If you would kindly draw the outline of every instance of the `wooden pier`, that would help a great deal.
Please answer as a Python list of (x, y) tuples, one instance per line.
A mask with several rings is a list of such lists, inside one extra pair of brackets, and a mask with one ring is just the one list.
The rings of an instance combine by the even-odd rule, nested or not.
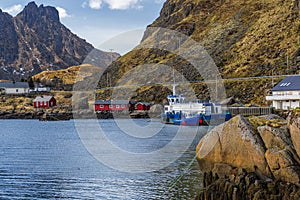
[(268, 115), (273, 113), (273, 108), (269, 107), (227, 107), (228, 111), (234, 116), (236, 115), (251, 116)]

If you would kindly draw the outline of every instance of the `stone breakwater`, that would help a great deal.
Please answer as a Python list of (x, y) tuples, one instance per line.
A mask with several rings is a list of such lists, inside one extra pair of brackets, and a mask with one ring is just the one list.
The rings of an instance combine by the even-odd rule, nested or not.
[(279, 199), (300, 199), (300, 115), (296, 113), (291, 113), (286, 120), (274, 115), (258, 117), (254, 117), (247, 119), (241, 116), (237, 116), (225, 123), (214, 128), (206, 136), (202, 138), (197, 147), (197, 159), (200, 169), (204, 174), (204, 178), (203, 182), (204, 188), (196, 198), (198, 200), (203, 200), (214, 199), (218, 200), (233, 199)]

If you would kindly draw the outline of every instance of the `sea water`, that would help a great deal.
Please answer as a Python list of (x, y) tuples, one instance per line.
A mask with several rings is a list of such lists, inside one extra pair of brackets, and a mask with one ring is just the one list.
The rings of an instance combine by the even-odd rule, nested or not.
[[(160, 169), (150, 170), (152, 165), (158, 165), (155, 160), (148, 164), (142, 157), (137, 164), (142, 170), (138, 172), (119, 169), (114, 168), (103, 162), (92, 154), (82, 141), (82, 136), (76, 126), (76, 120), (51, 122), (43, 122), (35, 120), (0, 120), (0, 199), (101, 199), (105, 200), (126, 199), (193, 199), (201, 187), (202, 177), (195, 160), (195, 147), (208, 128), (203, 127), (197, 127), (197, 134), (193, 141), (182, 154), (179, 158)], [(122, 127), (114, 119), (108, 120), (83, 120), (79, 121), (89, 130), (90, 124), (98, 123), (104, 131), (108, 140), (124, 152), (145, 153), (150, 153), (163, 148), (174, 139), (178, 131), (178, 127), (171, 125), (161, 125), (160, 121), (142, 119), (130, 120), (120, 120)], [(130, 129), (132, 123), (140, 127), (147, 127), (151, 123), (150, 129), (154, 127), (159, 127), (157, 133), (150, 137), (135, 137), (127, 133), (136, 129)], [(167, 159), (173, 156), (177, 148), (160, 152), (160, 159)], [(116, 162), (121, 158), (114, 157), (109, 148), (102, 152)], [(124, 123), (129, 125), (124, 132)]]

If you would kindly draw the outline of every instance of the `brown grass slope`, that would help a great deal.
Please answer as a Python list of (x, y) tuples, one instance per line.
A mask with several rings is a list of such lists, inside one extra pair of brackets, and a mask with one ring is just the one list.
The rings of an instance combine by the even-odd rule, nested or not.
[[(218, 0), (167, 0), (164, 5), (159, 16), (149, 27), (161, 27), (178, 31), (190, 37), (202, 45), (211, 56), (219, 69), (223, 78), (245, 77), (252, 76), (261, 76), (275, 74), (294, 74), (299, 72), (300, 62), (300, 0), (289, 1), (277, 0)], [(160, 50), (154, 49), (135, 49), (114, 62), (106, 72), (112, 80), (112, 84), (118, 84), (125, 74), (131, 73), (134, 68), (149, 63), (155, 63), (164, 64), (173, 67), (179, 72), (183, 74), (188, 81), (203, 80), (199, 73), (195, 72), (190, 64), (175, 54)], [(269, 89), (272, 87), (270, 79), (260, 81), (254, 80), (244, 81), (241, 85), (240, 81), (235, 81), (225, 82), (226, 93), (243, 99), (243, 103), (253, 103), (266, 104), (264, 97)], [(161, 75), (149, 78), (149, 74), (155, 73), (155, 68), (148, 68), (148, 73), (139, 74), (146, 84), (152, 78), (157, 82), (161, 81), (171, 81), (173, 77)], [(100, 87), (107, 87), (106, 75), (104, 75), (100, 82)], [(208, 94), (204, 94), (196, 88), (196, 91), (199, 98), (206, 98)], [(146, 31), (144, 36), (144, 40), (151, 35)], [(241, 95), (240, 91), (245, 91), (246, 97)], [(134, 81), (128, 79), (127, 84), (132, 84)], [(153, 36), (153, 42), (165, 42), (163, 41), (155, 41)], [(123, 80), (122, 85), (127, 83)], [(265, 82), (262, 87), (261, 82)]]
[(203, 0), (186, 1), (180, 0), (172, 0), (166, 2), (160, 16), (151, 26), (164, 27), (179, 31), (189, 35), (195, 40), (201, 43), (214, 59), (222, 72), (224, 78), (232, 77), (270, 75), (270, 69), (274, 69), (280, 73), (286, 73), (286, 58), (288, 58), (290, 68), (288, 72), (293, 73), (297, 72), (300, 65), (299, 59), (300, 53), (300, 29), (299, 0), (290, 1), (268, 0), (259, 1), (255, 0), (219, 0), (221, 1)]

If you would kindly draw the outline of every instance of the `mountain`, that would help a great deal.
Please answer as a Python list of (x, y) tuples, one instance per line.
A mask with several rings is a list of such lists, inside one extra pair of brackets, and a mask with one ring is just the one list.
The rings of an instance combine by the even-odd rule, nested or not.
[[(149, 26), (144, 35), (142, 43), (147, 40), (151, 43), (157, 43), (163, 45), (176, 45), (173, 41), (163, 38), (168, 38), (167, 34), (162, 37), (158, 37), (158, 32), (151, 32), (151, 27), (160, 27), (178, 32), (184, 34), (189, 38), (200, 44), (211, 56), (219, 70), (223, 79), (254, 76), (268, 76), (274, 74), (293, 74), (300, 73), (300, 0), (287, 1), (260, 0), (167, 0), (164, 4), (159, 17)], [(193, 70), (191, 64), (177, 54), (176, 53), (152, 48), (137, 48), (122, 57), (110, 67), (109, 74), (115, 78), (114, 83), (119, 82), (126, 73), (133, 70), (138, 66), (145, 64), (163, 64), (174, 68), (190, 81), (202, 80), (201, 75)], [(255, 97), (257, 102), (265, 104), (263, 99), (266, 92), (271, 88), (271, 80), (251, 80), (240, 82), (232, 80), (231, 82), (224, 82), (228, 95), (235, 96), (242, 99), (246, 103), (250, 103)], [(207, 98), (207, 88), (197, 85), (196, 90), (199, 98)], [(153, 77), (162, 81), (171, 81), (172, 77), (162, 74), (158, 76)], [(145, 67), (149, 74), (155, 73), (155, 70)], [(184, 40), (181, 42), (184, 49), (188, 48)], [(100, 84), (105, 85), (104, 77)], [(130, 80), (126, 82), (130, 85)], [(202, 93), (206, 89), (206, 94)]]
[[(18, 79), (23, 77), (26, 78), (30, 75), (34, 75), (45, 70), (55, 70), (64, 69), (70, 66), (78, 65), (82, 64), (86, 57), (94, 48), (93, 46), (73, 33), (60, 22), (58, 11), (54, 7), (41, 5), (37, 6), (34, 2), (30, 2), (17, 16), (13, 17), (6, 13), (0, 10), (0, 79)], [(98, 56), (104, 58), (103, 63), (110, 63), (111, 59), (110, 53), (107, 53), (97, 50)], [(118, 57), (118, 55), (113, 54), (113, 58)]]

